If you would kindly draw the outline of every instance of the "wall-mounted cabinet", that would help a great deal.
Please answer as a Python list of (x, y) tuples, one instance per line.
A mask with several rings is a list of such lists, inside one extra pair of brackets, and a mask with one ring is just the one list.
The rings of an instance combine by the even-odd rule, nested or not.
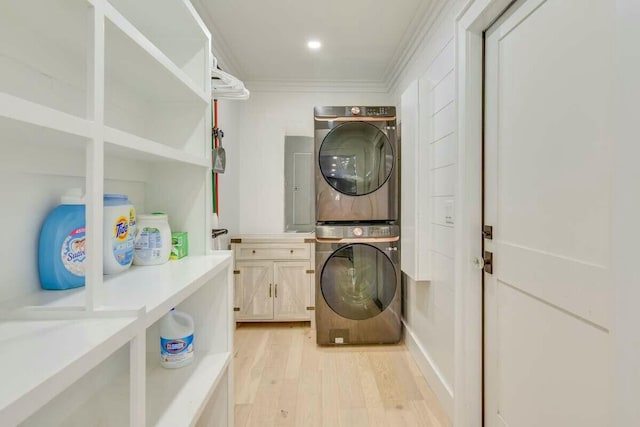
[[(6, 344), (0, 352), (4, 367), (0, 369), (5, 385), (0, 393), (0, 425), (167, 425), (205, 423), (232, 425), (232, 257), (230, 252), (210, 253), (208, 234), (211, 208), (210, 129), (210, 36), (188, 0), (156, 1), (88, 0), (27, 0), (4, 4), (0, 20), (0, 192), (3, 196), (0, 212), (7, 242), (13, 242), (0, 261), (0, 337)], [(135, 267), (114, 276), (102, 276), (103, 235), (102, 227), (103, 193), (126, 193), (138, 212), (165, 211), (172, 230), (189, 232), (189, 257), (158, 266)], [(86, 287), (65, 291), (41, 291), (37, 267), (38, 239), (43, 221), (65, 191), (75, 186), (86, 190)], [(196, 357), (193, 365), (172, 371), (160, 368), (158, 320), (174, 306), (193, 315), (196, 325)]]
[(232, 246), (235, 256), (235, 267), (234, 272), (235, 284), (234, 305), (236, 312), (236, 321), (311, 321), (315, 326), (315, 275), (313, 259), (315, 255), (315, 238), (296, 238), (296, 233), (291, 233), (281, 237), (271, 237), (245, 236), (232, 238)]
[(431, 184), (429, 180), (430, 164), (430, 147), (429, 140), (430, 130), (428, 116), (429, 107), (428, 90), (429, 81), (424, 79), (410, 83), (401, 97), (401, 133), (402, 143), (401, 163), (401, 231), (402, 251), (401, 270), (416, 282), (432, 280), (429, 231), (431, 208), (430, 204), (431, 196)]

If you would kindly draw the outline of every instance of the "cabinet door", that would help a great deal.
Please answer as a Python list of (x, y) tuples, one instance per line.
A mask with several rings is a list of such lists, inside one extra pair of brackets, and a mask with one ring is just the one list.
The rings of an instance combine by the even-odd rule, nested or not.
[(240, 308), (237, 318), (242, 319), (268, 320), (273, 318), (273, 297), (274, 293), (273, 272), (273, 262), (269, 261), (261, 262), (237, 262), (237, 269), (240, 273), (236, 275), (236, 303), (238, 303)]
[(310, 320), (310, 312), (306, 310), (310, 303), (311, 279), (312, 275), (306, 272), (310, 269), (310, 262), (274, 262), (274, 297), (273, 301), (274, 309), (274, 319), (285, 320)]

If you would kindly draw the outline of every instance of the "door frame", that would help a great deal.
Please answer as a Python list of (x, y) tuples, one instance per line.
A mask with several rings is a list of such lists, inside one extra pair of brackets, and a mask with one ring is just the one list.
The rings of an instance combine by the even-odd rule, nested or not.
[(454, 373), (454, 425), (462, 427), (481, 426), (483, 422), (483, 298), (482, 272), (475, 260), (482, 255), (482, 210), (483, 190), (482, 186), (483, 126), (483, 33), (515, 0), (470, 0), (456, 17), (455, 40), (456, 99), (457, 103), (458, 165), (456, 195), (455, 260)]

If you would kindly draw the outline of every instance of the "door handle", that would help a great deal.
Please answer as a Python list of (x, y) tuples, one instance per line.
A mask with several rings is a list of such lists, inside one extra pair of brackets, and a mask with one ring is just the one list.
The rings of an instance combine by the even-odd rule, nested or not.
[(269, 298), (273, 297), (272, 296), (272, 284), (269, 284)]
[(398, 251), (398, 248), (396, 247), (387, 247), (386, 250), (389, 251)]
[(277, 298), (277, 290), (278, 286), (279, 285), (275, 284), (275, 298)]
[(484, 257), (483, 255), (484, 261), (484, 265), (483, 267), (485, 272), (489, 274), (493, 274), (493, 253), (488, 251), (484, 251)]

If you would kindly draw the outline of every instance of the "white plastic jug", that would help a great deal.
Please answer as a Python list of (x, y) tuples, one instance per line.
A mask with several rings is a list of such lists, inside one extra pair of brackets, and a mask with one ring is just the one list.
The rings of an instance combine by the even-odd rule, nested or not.
[(194, 349), (193, 345), (194, 335), (194, 322), (191, 316), (183, 312), (177, 311), (174, 308), (162, 318), (160, 322), (160, 339), (161, 365), (165, 368), (177, 368), (185, 366), (189, 364), (193, 361)]

